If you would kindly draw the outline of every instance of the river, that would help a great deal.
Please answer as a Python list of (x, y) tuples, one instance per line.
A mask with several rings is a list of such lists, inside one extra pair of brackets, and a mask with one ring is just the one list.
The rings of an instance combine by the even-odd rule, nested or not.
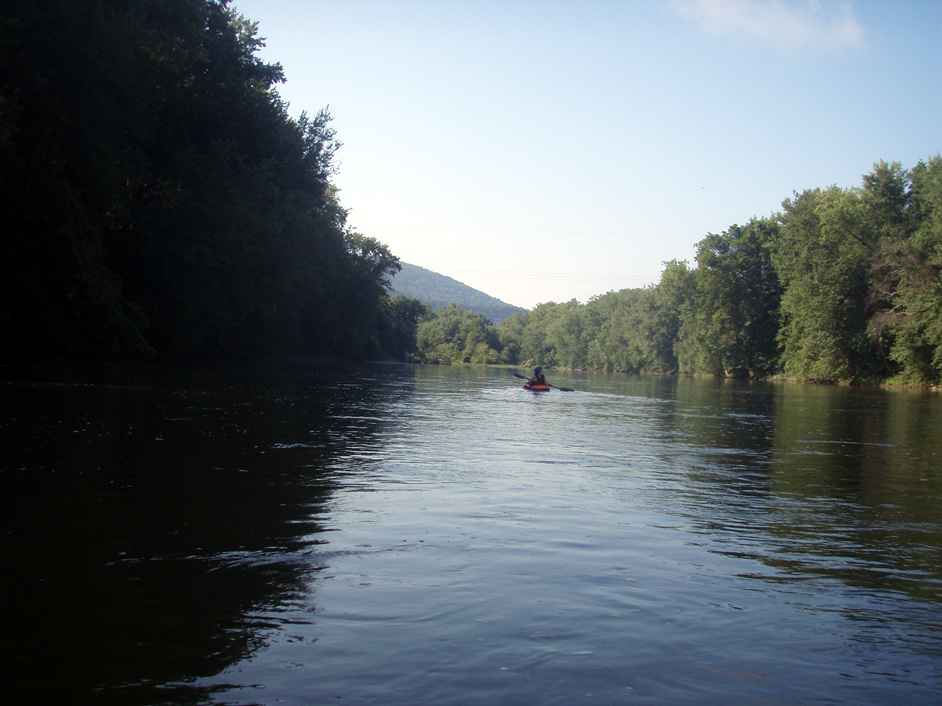
[(5, 500), (3, 552), (6, 617), (0, 650), (17, 689), (49, 700), (97, 703), (346, 704), (938, 704), (942, 686), (942, 399), (939, 395), (812, 386), (605, 376), (550, 377), (575, 392), (525, 393), (507, 370), (377, 366), (342, 375), (295, 364), (275, 369), (139, 375), (83, 383), (2, 385), (0, 483)]

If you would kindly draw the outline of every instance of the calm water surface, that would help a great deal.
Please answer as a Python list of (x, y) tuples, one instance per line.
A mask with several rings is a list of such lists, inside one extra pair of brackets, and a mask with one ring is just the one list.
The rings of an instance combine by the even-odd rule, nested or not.
[(555, 378), (579, 392), (525, 393), (507, 371), (382, 366), (339, 377), (304, 370), (152, 376), (105, 385), (4, 385), (0, 391), (0, 484), (5, 502), (3, 544), (5, 616), (0, 648), (17, 689), (93, 703), (369, 704), (938, 704), (942, 690), (942, 397), (790, 385), (764, 386), (617, 377)]

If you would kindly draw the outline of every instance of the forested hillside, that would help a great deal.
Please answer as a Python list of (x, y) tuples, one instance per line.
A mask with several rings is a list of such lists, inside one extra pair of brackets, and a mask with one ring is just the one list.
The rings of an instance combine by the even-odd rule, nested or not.
[(878, 162), (859, 187), (809, 189), (784, 200), (781, 212), (706, 236), (699, 242), (693, 267), (682, 261), (667, 262), (658, 283), (648, 288), (610, 292), (586, 302), (545, 303), (487, 328), (451, 310), (419, 325), (419, 354), (424, 360), (515, 363), (632, 372), (640, 371), (694, 373), (757, 378), (779, 373), (812, 382), (893, 382), (939, 384), (942, 373), (942, 158), (936, 156), (907, 170), (897, 163)]
[(4, 226), (0, 264), (4, 357), (197, 355), (220, 356), (297, 352), (336, 356), (405, 355), (413, 345), (419, 306), (387, 297), (386, 285), (400, 263), (383, 243), (351, 230), (330, 178), (338, 144), (325, 111), (292, 120), (275, 87), (284, 79), (281, 66), (261, 61), (256, 25), (236, 13), (225, 0), (41, 2), (12, 1), (0, 12), (0, 168)]
[(511, 305), (464, 284), (450, 277), (407, 263), (401, 263), (401, 271), (392, 278), (392, 290), (400, 295), (416, 299), (426, 304), (436, 311), (451, 305), (456, 305), (482, 316), (496, 323), (516, 313), (523, 313), (524, 309)]

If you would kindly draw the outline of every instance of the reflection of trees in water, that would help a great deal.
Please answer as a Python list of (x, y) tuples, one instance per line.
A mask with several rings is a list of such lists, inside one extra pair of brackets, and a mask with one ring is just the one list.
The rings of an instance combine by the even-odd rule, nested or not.
[(860, 588), (903, 591), (917, 599), (937, 601), (942, 599), (942, 538), (939, 531), (939, 504), (942, 488), (938, 459), (942, 457), (942, 406), (936, 397), (839, 388), (789, 385), (770, 387), (694, 381), (678, 385), (675, 404), (659, 422), (674, 429), (677, 443), (664, 445), (659, 456), (668, 463), (673, 482), (664, 502), (709, 539), (709, 549), (722, 554), (761, 561), (780, 573), (766, 578), (771, 581), (826, 577)]
[(772, 480), (775, 494), (786, 499), (770, 529), (787, 550), (774, 560), (784, 571), (801, 571), (837, 578), (857, 587), (904, 591), (915, 598), (939, 601), (942, 597), (938, 587), (942, 577), (942, 535), (939, 531), (939, 501), (942, 496), (942, 480), (937, 469), (942, 444), (934, 430), (942, 428), (942, 408), (938, 399), (893, 392), (851, 390), (836, 388), (786, 388), (780, 398)]
[(662, 423), (672, 436), (672, 442), (661, 449), (661, 457), (669, 463), (671, 475), (679, 468), (685, 471), (684, 481), (672, 490), (691, 503), (693, 519), (705, 519), (701, 514), (705, 490), (708, 497), (723, 506), (743, 504), (747, 509), (762, 505), (770, 492), (768, 464), (775, 424), (774, 394), (771, 387), (730, 380), (704, 380), (683, 380), (677, 387), (674, 404), (666, 410)]
[(197, 377), (181, 387), (158, 385), (150, 389), (91, 386), (7, 387), (0, 410), (0, 490), (9, 503), (3, 547), (11, 614), (3, 640), (3, 659), (16, 669), (18, 686), (84, 690), (101, 687), (94, 699), (128, 702), (199, 699), (201, 693), (182, 686), (172, 691), (159, 685), (214, 674), (263, 645), (283, 606), (309, 603), (308, 583), (318, 568), (312, 545), (324, 542), (330, 521), (325, 506), (337, 486), (330, 462), (350, 449), (375, 448), (393, 417), (389, 408), (413, 392), (398, 368), (393, 386), (381, 369), (371, 382), (358, 374), (352, 384), (299, 375), (296, 367), (276, 376), (237, 377), (221, 373)]

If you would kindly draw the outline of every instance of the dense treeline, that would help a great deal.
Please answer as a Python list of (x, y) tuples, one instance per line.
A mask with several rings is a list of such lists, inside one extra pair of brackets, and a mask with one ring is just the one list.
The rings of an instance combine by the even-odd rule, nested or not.
[(694, 267), (678, 261), (667, 262), (659, 282), (653, 287), (610, 292), (586, 302), (544, 303), (528, 313), (509, 317), (497, 327), (452, 310), (420, 325), (418, 352), (421, 359), (454, 362), (495, 362), (632, 372), (673, 372), (759, 378), (778, 373), (809, 381), (840, 382), (894, 381), (938, 384), (942, 375), (942, 158), (934, 157), (906, 171), (897, 163), (877, 163), (858, 188), (810, 189), (786, 199), (781, 212), (703, 238), (697, 245)]
[(444, 364), (490, 364), (500, 362), (500, 357), (497, 351), (500, 345), (496, 329), (489, 319), (452, 304), (432, 315), (427, 315), (417, 328), (417, 352), (419, 361)]
[(90, 0), (86, 2), (11, 0), (0, 13), (0, 160), (4, 229), (0, 274), (4, 304), (1, 323), (7, 337), (6, 355), (251, 355), (286, 351), (345, 356), (405, 355), (414, 347), (417, 305), (388, 299), (387, 285), (400, 264), (384, 244), (351, 230), (330, 179), (337, 142), (326, 111), (292, 120), (275, 88), (283, 79), (281, 66), (259, 60), (256, 27), (221, 0)]
[(408, 357), (437, 362), (536, 364), (561, 367), (759, 377), (779, 373), (815, 382), (897, 380), (938, 384), (942, 375), (942, 159), (935, 157), (906, 170), (896, 163), (878, 162), (859, 187), (813, 189), (792, 195), (779, 212), (699, 241), (694, 264), (669, 262), (656, 286), (604, 294), (587, 302), (546, 303), (494, 325), (485, 319), (450, 307), (432, 316), (416, 301), (388, 296), (389, 279), (401, 265), (385, 245), (350, 228), (331, 179), (337, 142), (326, 111), (292, 120), (275, 87), (283, 80), (281, 66), (261, 61), (256, 27), (221, 0), (92, 0), (85, 2), (11, 0), (0, 13), (0, 195), (4, 216), (0, 272), (5, 357), (162, 354), (223, 356), (297, 352), (350, 357)]

